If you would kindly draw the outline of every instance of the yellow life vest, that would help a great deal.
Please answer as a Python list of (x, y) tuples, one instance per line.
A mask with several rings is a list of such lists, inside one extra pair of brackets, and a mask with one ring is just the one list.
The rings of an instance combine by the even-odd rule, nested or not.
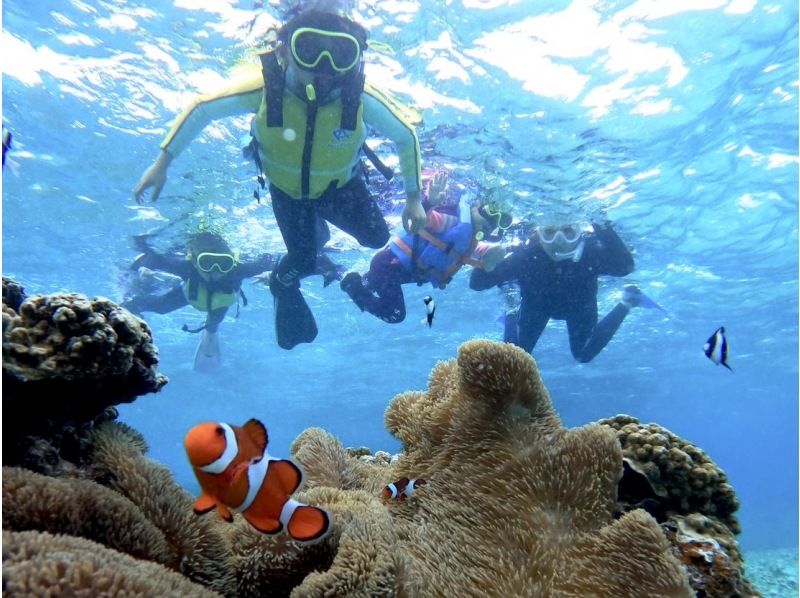
[(305, 142), (310, 138), (312, 146), (309, 166), (310, 170), (308, 199), (318, 199), (333, 183), (338, 189), (350, 180), (359, 161), (359, 151), (366, 137), (363, 119), (363, 106), (359, 104), (355, 131), (341, 130), (342, 102), (340, 98), (317, 106), (314, 130), (307, 132), (308, 104), (293, 94), (286, 92), (283, 101), (283, 127), (266, 127), (266, 96), (262, 102), (255, 120), (255, 136), (259, 143), (260, 155), (265, 173), (270, 182), (293, 198), (302, 198), (302, 166)]
[(183, 284), (183, 292), (187, 300), (191, 306), (200, 311), (207, 312), (229, 307), (236, 302), (236, 294), (233, 292), (210, 291), (207, 285), (201, 281), (196, 283), (196, 293), (192, 293), (191, 284), (192, 286), (191, 278)]

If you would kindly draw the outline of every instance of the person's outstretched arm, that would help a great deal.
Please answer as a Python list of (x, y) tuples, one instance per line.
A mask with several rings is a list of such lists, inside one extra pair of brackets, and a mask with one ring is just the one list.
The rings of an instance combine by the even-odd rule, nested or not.
[(408, 233), (418, 233), (425, 225), (425, 211), (422, 206), (421, 189), (421, 164), (419, 143), (415, 128), (387, 96), (371, 87), (367, 87), (362, 95), (364, 120), (367, 125), (374, 127), (387, 136), (394, 145), (397, 151), (407, 197), (402, 216), (403, 226)]
[(633, 272), (635, 266), (633, 256), (628, 248), (614, 230), (610, 224), (593, 224), (598, 250), (597, 260), (598, 274), (622, 277)]
[(505, 256), (492, 270), (474, 268), (470, 276), (470, 288), (474, 290), (483, 290), (509, 282), (518, 279), (523, 257), (523, 251), (519, 248)]
[(269, 253), (265, 253), (253, 261), (238, 263), (236, 272), (238, 277), (242, 280), (253, 277), (264, 272), (271, 271), (275, 268), (280, 260), (281, 256)]
[(135, 270), (141, 267), (145, 267), (154, 270), (158, 270), (179, 276), (183, 278), (187, 278), (193, 269), (192, 264), (183, 257), (172, 255), (163, 255), (157, 252), (151, 247), (147, 241), (147, 235), (136, 235), (133, 243), (136, 249), (142, 252), (134, 261), (131, 265), (131, 269)]
[(167, 180), (167, 170), (173, 159), (179, 155), (210, 121), (220, 118), (251, 112), (256, 113), (260, 105), (264, 83), (260, 71), (258, 75), (234, 84), (214, 94), (202, 95), (194, 99), (178, 118), (161, 144), (161, 152), (155, 161), (144, 173), (134, 189), (134, 194), (137, 201), (141, 203), (147, 190), (152, 189), (151, 197), (153, 201), (157, 199)]

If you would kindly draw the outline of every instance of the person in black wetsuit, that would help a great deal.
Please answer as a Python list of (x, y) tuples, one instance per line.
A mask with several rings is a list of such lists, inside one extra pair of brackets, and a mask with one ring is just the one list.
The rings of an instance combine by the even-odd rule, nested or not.
[(631, 253), (609, 224), (595, 223), (537, 227), (525, 244), (512, 251), (491, 272), (475, 269), (471, 274), (470, 287), (476, 291), (510, 283), (519, 284), (521, 300), (519, 308), (506, 314), (504, 340), (532, 352), (549, 319), (566, 320), (571, 353), (578, 362), (586, 363), (596, 357), (612, 338), (632, 307), (639, 305), (643, 295), (635, 285), (627, 285), (621, 301), (598, 323), (597, 307), (598, 277), (602, 275), (622, 277), (634, 271), (634, 261)]

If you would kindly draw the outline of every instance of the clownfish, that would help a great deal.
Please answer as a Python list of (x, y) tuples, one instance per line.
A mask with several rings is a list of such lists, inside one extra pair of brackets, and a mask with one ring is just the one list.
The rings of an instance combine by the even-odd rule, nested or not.
[(420, 478), (409, 479), (408, 477), (404, 477), (394, 482), (389, 484), (380, 492), (383, 499), (388, 501), (395, 500), (401, 503), (413, 495), (416, 489), (426, 484), (427, 480)]
[(266, 427), (257, 419), (251, 419), (241, 427), (222, 423), (206, 422), (193, 427), (187, 434), (184, 441), (186, 452), (201, 488), (201, 493), (194, 506), (194, 512), (199, 515), (215, 509), (227, 521), (233, 521), (232, 512), (239, 513), (258, 531), (268, 534), (276, 534), (285, 529), (292, 539), (303, 542), (318, 540), (328, 533), (331, 523), (330, 515), (323, 509), (303, 504), (290, 498), (302, 481), (302, 471), (292, 461), (277, 459), (267, 452), (268, 437)]

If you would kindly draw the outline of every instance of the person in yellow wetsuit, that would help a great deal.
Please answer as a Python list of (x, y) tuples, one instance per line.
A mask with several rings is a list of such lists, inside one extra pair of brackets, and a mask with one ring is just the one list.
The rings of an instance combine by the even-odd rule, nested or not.
[(424, 227), (427, 217), (421, 204), (420, 150), (415, 128), (395, 101), (364, 82), (363, 53), (367, 46), (366, 29), (342, 15), (319, 11), (306, 11), (280, 27), (275, 48), (261, 55), (262, 74), (215, 94), (199, 97), (182, 113), (162, 143), (159, 157), (145, 172), (133, 191), (140, 202), (149, 188), (155, 200), (166, 182), (168, 165), (210, 121), (217, 118), (251, 112), (256, 115), (251, 129), (258, 146), (258, 156), (269, 181), (273, 210), (287, 250), (269, 280), (275, 303), (276, 334), (279, 345), (288, 350), (300, 343), (313, 341), (317, 333), (316, 322), (300, 291), (300, 280), (314, 271), (317, 252), (316, 219), (320, 217), (356, 238), (362, 247), (381, 248), (389, 241), (389, 230), (381, 212), (360, 175), (360, 153), (369, 125), (393, 141), (398, 153), (406, 195), (402, 218), (405, 231), (415, 234)]

